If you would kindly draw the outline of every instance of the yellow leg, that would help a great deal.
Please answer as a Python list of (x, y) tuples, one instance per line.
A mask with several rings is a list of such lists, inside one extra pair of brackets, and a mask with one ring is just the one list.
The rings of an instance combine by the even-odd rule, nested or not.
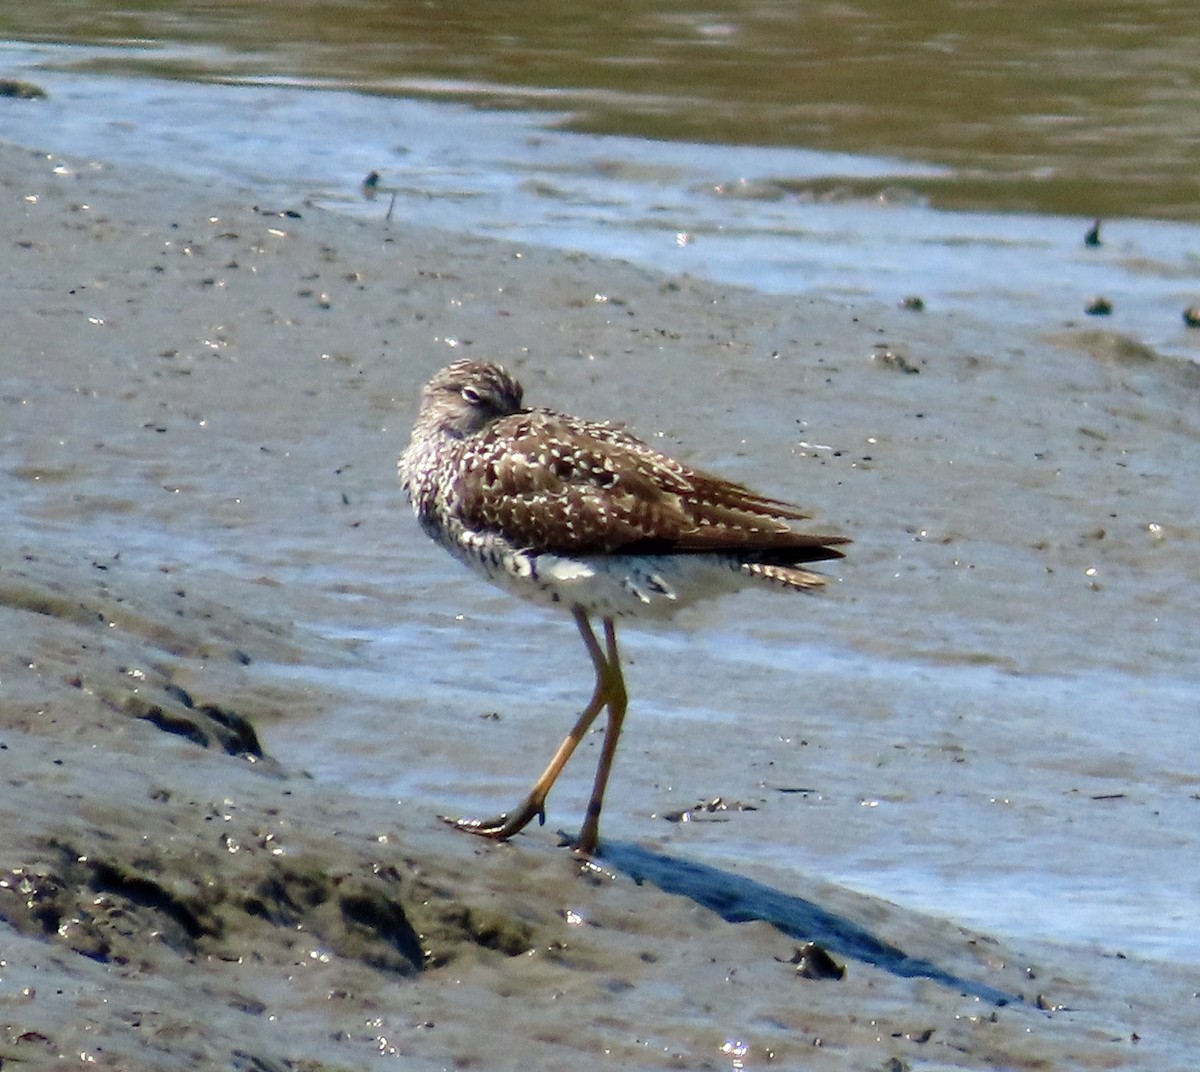
[[(524, 800), (511, 812), (488, 819), (441, 817), (447, 822), (461, 830), (496, 840), (506, 840), (520, 831), (534, 819), (544, 822), (544, 805), (549, 792), (566, 763), (607, 702), (610, 710), (610, 725), (605, 741), (606, 748), (611, 733), (612, 681), (609, 664), (594, 634), (586, 613), (576, 608), (572, 613), (596, 671), (596, 679), (592, 697), (544, 771)], [(605, 626), (610, 652), (616, 651), (611, 620), (605, 619)], [(617, 676), (622, 698), (622, 714), (624, 709), (624, 684), (617, 667)], [(591, 848), (583, 850), (589, 853), (594, 850), (595, 832), (593, 828)], [(597, 801), (596, 810), (598, 818), (599, 808)]]
[(601, 656), (597, 645), (593, 658), (599, 677), (603, 666), (603, 677), (606, 683), (604, 691), (607, 698), (608, 720), (591, 796), (578, 841), (575, 845), (576, 852), (589, 856), (595, 854), (598, 846), (598, 829), (604, 794), (616, 751), (627, 707), (627, 692), (621, 669), (613, 619), (604, 618), (607, 659)]

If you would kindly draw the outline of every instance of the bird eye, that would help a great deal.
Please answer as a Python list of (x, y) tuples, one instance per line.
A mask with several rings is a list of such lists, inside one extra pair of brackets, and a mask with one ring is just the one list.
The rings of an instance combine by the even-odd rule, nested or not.
[(465, 386), (461, 388), (460, 394), (464, 401), (471, 405), (478, 405), (482, 403), (483, 399), (479, 392), (474, 388), (470, 386)]

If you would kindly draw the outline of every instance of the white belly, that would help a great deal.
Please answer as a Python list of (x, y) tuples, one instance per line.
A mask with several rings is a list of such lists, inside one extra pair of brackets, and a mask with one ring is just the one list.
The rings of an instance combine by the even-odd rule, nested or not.
[(500, 537), (463, 532), (448, 540), (439, 532), (433, 533), (456, 557), (515, 595), (547, 605), (576, 606), (602, 617), (637, 617), (665, 619), (694, 602), (738, 590), (755, 580), (732, 555), (710, 554), (668, 555), (609, 555), (571, 556), (516, 550)]

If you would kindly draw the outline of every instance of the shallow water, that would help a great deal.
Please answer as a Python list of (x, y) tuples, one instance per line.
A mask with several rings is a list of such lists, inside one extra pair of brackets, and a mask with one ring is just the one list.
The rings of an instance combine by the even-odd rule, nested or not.
[(1051, 0), (1029, 18), (1007, 5), (954, 0), (897, 5), (881, 0), (722, 0), (700, 6), (669, 0), (611, 9), (571, 0), (560, 4), (510, 3), (501, 8), (458, 0), (412, 4), (357, 0), (329, 3), (246, 0), (235, 5), (168, 2), (123, 6), (66, 0), (8, 7), (0, 16), (0, 38), (75, 45), (66, 63), (77, 69), (182, 79), (347, 88), (382, 96), (466, 102), (492, 109), (543, 111), (567, 129), (688, 143), (810, 148), (824, 154), (886, 155), (940, 166), (920, 187), (941, 206), (1112, 216), (1198, 218), (1193, 146), (1200, 120), (1194, 62), (1200, 43), (1193, 6), (1181, 0), (1137, 0), (1113, 6)]
[[(1196, 224), (1114, 218), (1103, 225), (1100, 248), (1083, 246), (1090, 217), (934, 210), (921, 185), (946, 170), (929, 162), (797, 148), (644, 141), (624, 136), (564, 133), (556, 122), (562, 115), (539, 112), (484, 112), (464, 106), (274, 85), (226, 85), (78, 74), (96, 50), (10, 44), (1, 53), (10, 72), (33, 79), (51, 92), (47, 102), (5, 102), (4, 137), (56, 151), (176, 170), (192, 177), (230, 179), (287, 208), (301, 195), (340, 210), (523, 241), (593, 253), (780, 293), (819, 295), (845, 301), (876, 299), (892, 304), (916, 295), (932, 310), (968, 312), (983, 308), (995, 324), (1058, 330), (1065, 324), (1089, 322), (1130, 335), (1163, 352), (1200, 355), (1200, 331), (1184, 327), (1181, 310), (1200, 299), (1200, 228)], [(1112, 302), (1112, 316), (1088, 317), (1084, 309), (1095, 296)], [(364, 199), (359, 183), (372, 170), (382, 175), (374, 200)]]

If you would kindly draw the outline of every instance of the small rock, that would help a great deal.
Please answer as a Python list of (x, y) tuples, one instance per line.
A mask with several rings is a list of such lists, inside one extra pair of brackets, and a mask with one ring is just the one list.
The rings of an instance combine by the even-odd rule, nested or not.
[(25, 100), (42, 99), (47, 98), (47, 93), (37, 85), (28, 82), (6, 79), (0, 79), (0, 97)]
[(1086, 314), (1094, 316), (1109, 315), (1113, 312), (1113, 306), (1110, 300), (1101, 296), (1091, 298), (1085, 307)]
[(845, 967), (835, 962), (829, 953), (815, 942), (808, 942), (804, 946), (798, 947), (792, 957), (785, 963), (796, 964), (796, 975), (811, 980), (843, 980), (846, 971)]

